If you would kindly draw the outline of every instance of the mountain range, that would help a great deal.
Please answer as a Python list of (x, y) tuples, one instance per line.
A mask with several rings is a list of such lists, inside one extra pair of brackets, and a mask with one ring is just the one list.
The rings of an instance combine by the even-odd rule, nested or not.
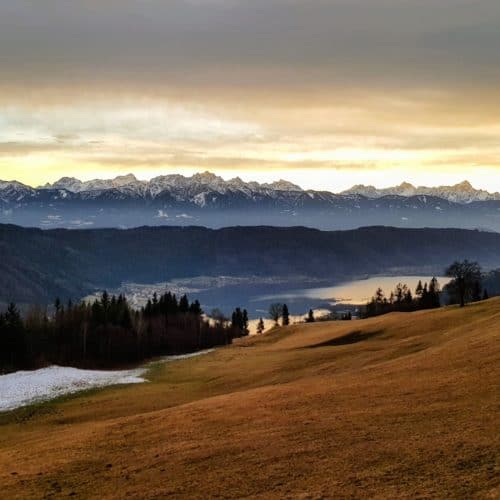
[[(256, 194), (271, 196), (280, 192), (308, 193), (314, 195), (320, 194), (312, 190), (305, 191), (300, 186), (284, 180), (271, 183), (244, 182), (238, 177), (226, 181), (210, 172), (206, 172), (188, 177), (177, 175), (160, 176), (148, 181), (140, 181), (132, 174), (121, 176), (108, 180), (97, 179), (83, 182), (78, 179), (66, 177), (52, 184), (48, 184), (38, 189), (61, 189), (74, 193), (107, 191), (113, 190), (129, 196), (156, 198), (167, 191), (183, 201), (191, 201), (202, 206), (204, 201), (202, 194), (212, 192), (222, 194), (230, 192), (239, 192), (249, 197)], [(451, 186), (429, 187), (422, 186), (416, 187), (409, 183), (405, 182), (397, 186), (379, 189), (373, 186), (357, 185), (338, 194), (345, 196), (362, 196), (373, 199), (391, 196), (411, 197), (420, 195), (437, 197), (455, 203), (470, 203), (476, 201), (500, 200), (500, 193), (490, 193), (484, 190), (477, 190), (467, 181)]]
[(357, 185), (341, 193), (345, 195), (361, 195), (370, 198), (380, 198), (386, 196), (400, 196), (404, 197), (423, 196), (430, 196), (444, 199), (450, 202), (466, 204), (481, 201), (485, 201), (500, 200), (500, 193), (491, 193), (487, 191), (475, 189), (467, 180), (452, 186), (427, 187), (423, 186), (416, 187), (409, 183), (405, 182), (397, 186), (379, 189), (372, 186)]
[(457, 185), (431, 188), (414, 186), (407, 183), (391, 188), (378, 189), (372, 186), (359, 185), (341, 193), (307, 190), (285, 180), (269, 183), (245, 182), (239, 178), (225, 180), (208, 171), (188, 177), (177, 175), (160, 176), (148, 181), (139, 180), (131, 174), (108, 180), (98, 179), (84, 182), (75, 178), (65, 177), (56, 182), (35, 188), (16, 182), (0, 181), (0, 222), (41, 227), (131, 227), (146, 225), (198, 224), (213, 227), (266, 224), (283, 226), (302, 225), (325, 229), (345, 229), (375, 224), (383, 224), (407, 227), (421, 226), (479, 228), (500, 231), (500, 194), (477, 190), (467, 181)]

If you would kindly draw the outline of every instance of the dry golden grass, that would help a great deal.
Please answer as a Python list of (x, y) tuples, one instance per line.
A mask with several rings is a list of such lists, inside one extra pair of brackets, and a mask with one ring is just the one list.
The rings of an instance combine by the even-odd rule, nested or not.
[(153, 368), (149, 384), (108, 389), (8, 414), (0, 419), (0, 498), (66, 496), (110, 498), (216, 497), (289, 498), (499, 498), (499, 463), (500, 300), (495, 299), (461, 309), (454, 308), (409, 314), (394, 314), (365, 321), (324, 323), (292, 326), (200, 357)]

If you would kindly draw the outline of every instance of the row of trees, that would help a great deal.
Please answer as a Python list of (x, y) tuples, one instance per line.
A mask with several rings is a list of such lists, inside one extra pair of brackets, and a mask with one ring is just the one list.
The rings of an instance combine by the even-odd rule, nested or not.
[(125, 296), (110, 296), (106, 292), (92, 303), (83, 302), (75, 304), (69, 302), (64, 305), (57, 299), (54, 305), (54, 312), (50, 315), (43, 308), (33, 307), (26, 316), (22, 317), (15, 304), (10, 304), (5, 313), (0, 315), (0, 371), (6, 372), (22, 368), (31, 369), (50, 364), (104, 368), (140, 362), (145, 359), (161, 355), (185, 353), (231, 343), (234, 338), (248, 334), (248, 316), (245, 311), (235, 310), (232, 322), (210, 322), (205, 317), (198, 301), (190, 302), (185, 294), (178, 300), (174, 294), (167, 293), (159, 297), (155, 294), (140, 311), (130, 307)]
[(389, 296), (386, 296), (382, 289), (378, 288), (371, 300), (366, 306), (364, 316), (369, 317), (389, 313), (387, 312), (401, 311), (405, 312), (414, 311), (422, 309), (430, 309), (440, 307), (440, 286), (437, 279), (434, 276), (429, 283), (422, 284), (420, 280), (413, 294), (411, 290), (406, 284), (399, 283)]
[(290, 315), (288, 307), (286, 304), (276, 303), (272, 303), (269, 309), (269, 316), (274, 322), (277, 327), (279, 323), (280, 318), (282, 326), (288, 326), (290, 323)]
[(365, 317), (374, 316), (394, 311), (412, 311), (422, 309), (440, 308), (443, 294), (446, 298), (448, 304), (458, 304), (463, 308), (467, 302), (475, 302), (489, 298), (488, 292), (482, 285), (482, 278), (483, 274), (480, 265), (476, 262), (465, 260), (455, 262), (446, 269), (445, 275), (451, 278), (450, 282), (441, 290), (438, 282), (435, 277), (430, 280), (429, 284), (419, 281), (414, 293), (409, 288), (406, 284), (398, 284), (395, 290), (387, 297), (381, 288), (377, 289), (375, 295), (366, 306)]

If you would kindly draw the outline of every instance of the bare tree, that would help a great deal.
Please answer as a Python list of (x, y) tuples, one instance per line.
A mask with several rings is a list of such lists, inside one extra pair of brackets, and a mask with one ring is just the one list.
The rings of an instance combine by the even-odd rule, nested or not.
[(278, 325), (279, 320), (281, 317), (283, 313), (283, 304), (279, 303), (272, 303), (269, 309), (269, 315), (271, 319), (275, 322), (275, 325)]
[(222, 327), (226, 326), (227, 322), (229, 321), (228, 319), (220, 309), (216, 308), (211, 310), (210, 316), (215, 322), (218, 326)]
[(476, 284), (481, 281), (481, 268), (477, 262), (471, 262), (467, 260), (461, 261), (463, 262), (456, 261), (446, 269), (446, 276), (453, 278), (447, 288), (455, 291), (459, 299), (460, 307), (464, 307), (465, 303), (472, 298), (473, 291)]

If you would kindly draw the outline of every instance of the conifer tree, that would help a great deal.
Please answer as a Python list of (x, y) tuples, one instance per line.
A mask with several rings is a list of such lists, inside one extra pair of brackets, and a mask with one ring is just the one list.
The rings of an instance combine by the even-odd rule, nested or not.
[(265, 328), (264, 322), (262, 317), (261, 316), (257, 325), (257, 329), (256, 330), (257, 334), (261, 334), (264, 332)]
[(310, 309), (306, 320), (307, 323), (311, 323), (315, 322), (314, 314), (312, 309)]
[(283, 304), (282, 311), (282, 325), (284, 326), (288, 326), (290, 322), (290, 317), (288, 308), (286, 304)]
[(248, 317), (248, 313), (246, 309), (244, 309), (242, 315), (242, 328), (244, 335), (248, 335), (249, 331), (248, 326), (249, 319)]
[(189, 310), (189, 302), (186, 295), (183, 295), (180, 300), (179, 303), (179, 312), (183, 313), (187, 313)]

